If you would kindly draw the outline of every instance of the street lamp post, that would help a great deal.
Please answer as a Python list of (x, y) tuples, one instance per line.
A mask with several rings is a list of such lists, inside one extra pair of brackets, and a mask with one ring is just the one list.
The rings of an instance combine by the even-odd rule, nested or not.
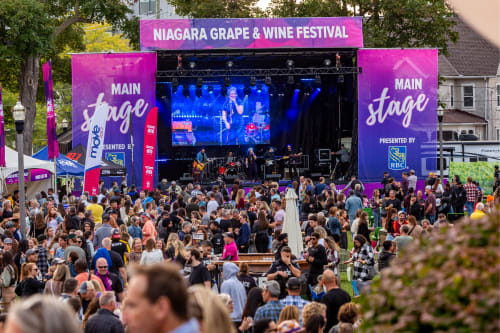
[(444, 110), (440, 105), (437, 110), (437, 113), (439, 125), (439, 140), (440, 158), (439, 160), (440, 164), (439, 169), (440, 167), (440, 176), (441, 184), (443, 184), (443, 167), (444, 169), (443, 162), (443, 134), (442, 125), (444, 113)]
[(20, 196), (19, 200), (20, 206), (20, 227), (23, 238), (26, 238), (25, 199), (24, 167), (23, 137), (25, 118), (25, 108), (19, 100), (12, 110), (13, 116), (15, 122), (18, 156), (18, 176), (19, 192)]

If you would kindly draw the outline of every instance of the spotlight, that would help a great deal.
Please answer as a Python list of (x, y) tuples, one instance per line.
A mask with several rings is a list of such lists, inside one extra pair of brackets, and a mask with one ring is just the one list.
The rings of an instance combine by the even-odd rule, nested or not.
[(321, 88), (319, 87), (317, 87), (316, 90), (317, 92), (321, 92)]
[(262, 85), (260, 84), (258, 85), (257, 86), (257, 92), (260, 93), (262, 92)]
[(287, 80), (287, 84), (292, 85), (293, 85), (295, 81), (294, 82), (294, 77), (290, 75), (291, 76), (288, 76)]
[(190, 61), (189, 63), (189, 67), (190, 69), (194, 69), (196, 67), (196, 63), (194, 61)]
[(321, 79), (320, 75), (316, 74), (318, 75), (315, 75), (315, 79), (314, 80), (315, 84), (321, 85)]
[(256, 85), (256, 77), (252, 76), (250, 79), (250, 84), (252, 87)]
[(344, 82), (344, 78), (343, 74), (340, 74), (338, 77), (337, 81), (339, 84), (343, 84)]
[(328, 67), (331, 66), (331, 62), (332, 63), (330, 59), (325, 59), (323, 62), (324, 66)]
[(226, 62), (226, 64), (227, 68), (231, 69), (234, 65), (234, 62), (230, 60)]
[(231, 77), (225, 77), (224, 80), (224, 85), (225, 87), (229, 87), (231, 83), (230, 78)]
[(200, 77), (197, 78), (196, 86), (197, 88), (201, 88), (203, 84), (203, 79)]
[(288, 59), (286, 62), (286, 66), (290, 69), (294, 66), (294, 61), (292, 59)]
[(209, 94), (213, 94), (213, 89), (214, 91), (213, 86), (208, 86), (208, 92)]
[(267, 86), (271, 86), (272, 82), (271, 77), (267, 76), (266, 78), (265, 76), (265, 83)]

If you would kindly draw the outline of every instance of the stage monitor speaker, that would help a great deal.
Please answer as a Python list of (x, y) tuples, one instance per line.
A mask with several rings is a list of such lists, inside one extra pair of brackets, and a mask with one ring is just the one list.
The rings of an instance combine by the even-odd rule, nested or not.
[(318, 149), (317, 151), (318, 157), (318, 161), (321, 162), (326, 162), (331, 160), (331, 150), (329, 149)]
[(310, 178), (311, 176), (311, 179), (315, 180), (319, 180), (319, 179), (322, 175), (322, 173), (311, 173)]
[(190, 183), (194, 183), (194, 177), (190, 176), (179, 177), (179, 182), (184, 185), (186, 185)]
[(266, 180), (270, 181), (274, 181), (279, 182), (280, 179), (281, 181), (281, 174), (267, 174), (266, 176)]
[(225, 175), (225, 179), (224, 177), (226, 183), (232, 183), (230, 184), (234, 183), (234, 180), (239, 178), (238, 175), (227, 175), (226, 177)]

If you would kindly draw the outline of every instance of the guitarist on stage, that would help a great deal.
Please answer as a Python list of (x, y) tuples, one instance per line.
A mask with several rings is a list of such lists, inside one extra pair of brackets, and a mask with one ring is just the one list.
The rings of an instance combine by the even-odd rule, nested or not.
[(197, 154), (196, 156), (195, 167), (196, 168), (201, 171), (200, 176), (200, 181), (202, 181), (206, 178), (207, 172), (206, 163), (207, 165), (208, 159), (206, 153), (205, 148), (202, 148)]
[(265, 176), (271, 174), (274, 168), (274, 164), (276, 163), (275, 159), (274, 149), (273, 147), (269, 147), (268, 152), (267, 150), (264, 154), (265, 166)]
[(298, 177), (297, 166), (299, 162), (298, 161), (297, 157), (301, 155), (302, 154), (298, 154), (295, 152), (290, 144), (286, 145), (286, 150), (284, 154), (286, 165), (289, 169), (290, 175), (290, 179), (294, 180), (294, 178)]

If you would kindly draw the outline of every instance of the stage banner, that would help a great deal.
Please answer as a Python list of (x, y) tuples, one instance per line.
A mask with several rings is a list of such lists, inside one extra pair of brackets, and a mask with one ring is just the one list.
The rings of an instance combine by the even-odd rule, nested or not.
[(179, 50), (228, 49), (302, 48), (362, 48), (363, 44), (362, 17), (313, 17), (311, 18), (256, 18), (234, 19), (162, 19), (140, 20), (140, 40), (141, 50)]
[(94, 114), (90, 122), (90, 129), (88, 135), (88, 140), (86, 152), (84, 183), (84, 191), (87, 191), (92, 196), (99, 194), (98, 184), (99, 182), (102, 153), (104, 147), (107, 118), (109, 110), (109, 105), (104, 102), (98, 105)]
[(4, 117), (2, 99), (2, 88), (0, 83), (0, 167), (6, 167), (5, 154), (5, 138), (4, 121)]
[(50, 61), (42, 65), (45, 94), (47, 107), (47, 134), (48, 156), (51, 160), (59, 156), (59, 150), (57, 137), (56, 124), (54, 105), (53, 96), (53, 92), (52, 69)]
[(432, 171), (436, 171), (437, 105), (437, 62), (438, 52), (434, 49), (358, 49), (358, 66), (363, 68), (358, 77), (358, 177), (365, 181), (374, 181), (382, 179), (384, 171), (388, 171), (391, 176), (399, 177), (402, 172), (415, 170), (417, 177), (422, 178)]
[(143, 175), (142, 173), (143, 181), (143, 189), (153, 190), (153, 186), (155, 170), (156, 143), (157, 141), (157, 112), (159, 108), (155, 107), (149, 111), (146, 121), (144, 132), (144, 138), (143, 161)]
[[(140, 190), (142, 186), (144, 131), (147, 114), (155, 105), (156, 63), (156, 53), (117, 53), (113, 54), (72, 54), (73, 98), (73, 148), (80, 144), (86, 146), (90, 122), (97, 106), (103, 102), (108, 103), (110, 108), (107, 120), (107, 135), (104, 143), (104, 155), (107, 160), (127, 168), (127, 185), (134, 183)], [(134, 163), (132, 165), (132, 151)], [(132, 142), (135, 148), (132, 150)]]

